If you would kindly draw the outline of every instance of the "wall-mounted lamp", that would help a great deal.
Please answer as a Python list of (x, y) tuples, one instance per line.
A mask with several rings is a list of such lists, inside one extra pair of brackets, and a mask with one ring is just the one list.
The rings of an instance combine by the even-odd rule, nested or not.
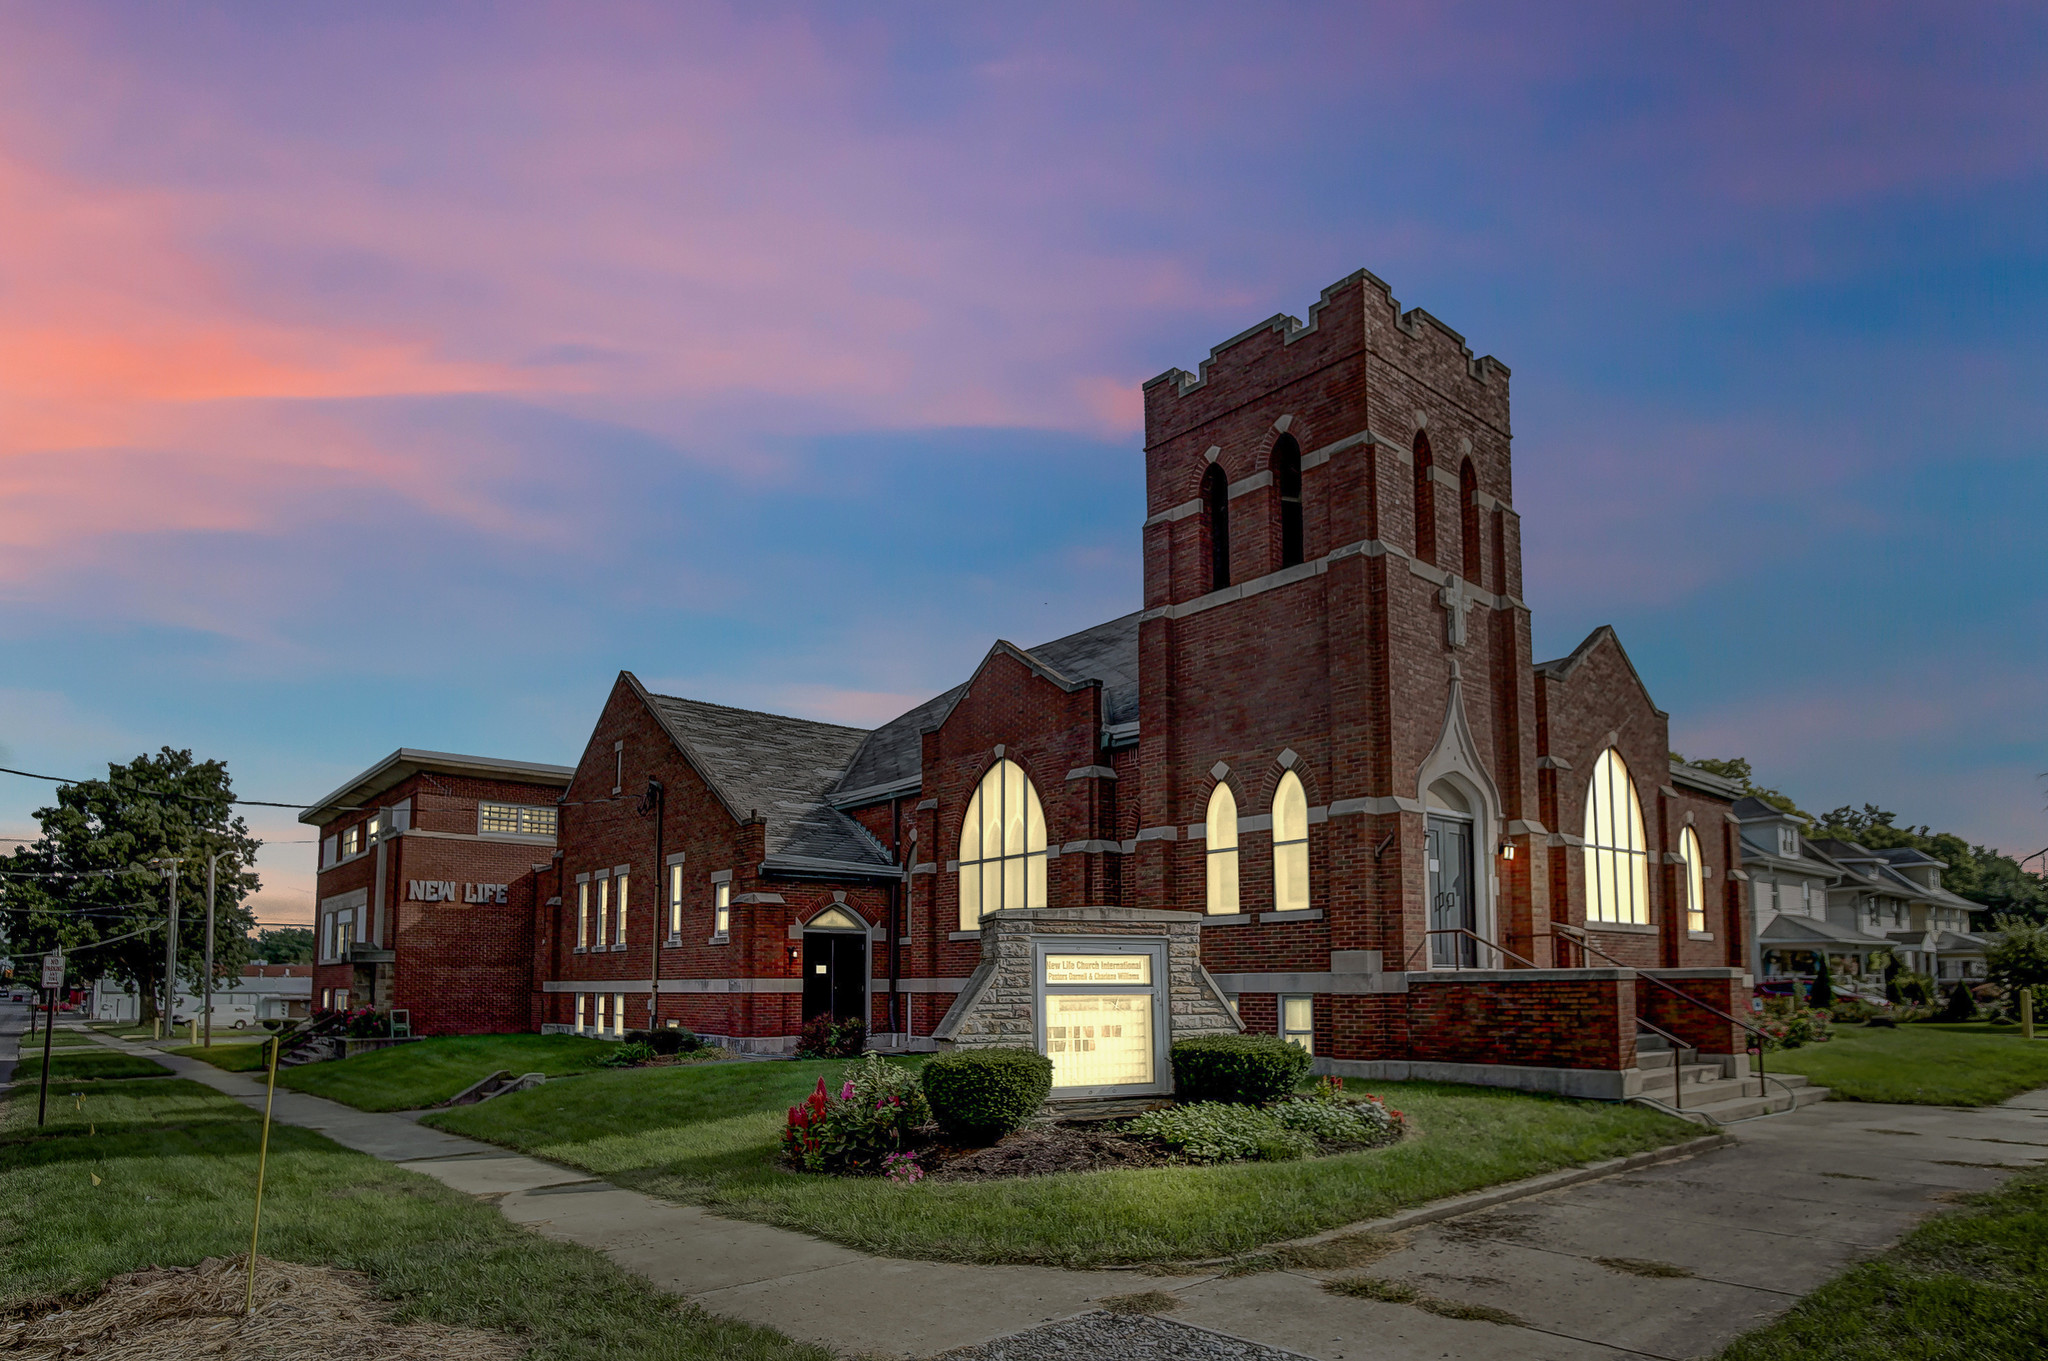
[(793, 963), (798, 961), (800, 952), (798, 946), (789, 946), (787, 949), (788, 960)]
[(1498, 848), (1498, 854), (1502, 859), (1511, 860), (1515, 858), (1516, 848), (1512, 842), (1503, 841)]

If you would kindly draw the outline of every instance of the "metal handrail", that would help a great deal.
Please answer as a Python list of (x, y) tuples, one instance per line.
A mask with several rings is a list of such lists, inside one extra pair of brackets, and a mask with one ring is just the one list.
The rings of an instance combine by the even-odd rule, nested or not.
[(1756, 1055), (1756, 1074), (1760, 1080), (1760, 1097), (1768, 1098), (1764, 1062), (1764, 1037), (1760, 1029), (1669, 984), (1636, 966), (1624, 963), (1593, 943), (1584, 929), (1562, 922), (1552, 922), (1553, 929), (1564, 932), (1568, 939), (1575, 938), (1582, 951), (1591, 951), (1617, 967), (1624, 968), (1689, 1003), (1743, 1030), (1751, 1038), (1745, 1052)]
[(1692, 1053), (1696, 1059), (1700, 1051), (1697, 1046), (1687, 1045), (1682, 1038), (1638, 1016), (1635, 1021), (1639, 1029), (1643, 1029), (1663, 1038), (1672, 1046), (1674, 1088), (1672, 1106), (1682, 1112), (1682, 1095), (1683, 1071), (1686, 1053)]
[[(1404, 969), (1414, 964), (1416, 955), (1428, 944), (1428, 938), (1438, 935), (1450, 935), (1466, 937), (1483, 946), (1530, 969), (1541, 968), (1532, 961), (1466, 928), (1439, 928), (1425, 931), (1423, 937), (1411, 951), (1404, 964)], [(1454, 970), (1466, 967), (1460, 964), (1447, 966)]]

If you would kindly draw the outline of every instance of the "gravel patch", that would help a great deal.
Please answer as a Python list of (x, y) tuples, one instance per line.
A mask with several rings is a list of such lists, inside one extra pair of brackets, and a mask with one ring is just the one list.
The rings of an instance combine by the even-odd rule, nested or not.
[(1145, 1315), (1118, 1315), (1098, 1312), (1044, 1326), (976, 1346), (947, 1352), (931, 1361), (1150, 1361), (1303, 1361), (1303, 1354), (1267, 1346), (1169, 1320)]

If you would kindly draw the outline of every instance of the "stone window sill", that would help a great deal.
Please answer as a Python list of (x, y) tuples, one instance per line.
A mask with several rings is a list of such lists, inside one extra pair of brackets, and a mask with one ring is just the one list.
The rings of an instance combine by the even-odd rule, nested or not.
[(1201, 920), (1202, 927), (1244, 925), (1250, 924), (1254, 919), (1254, 914), (1247, 912), (1242, 913), (1205, 915)]
[(610, 946), (609, 949), (614, 952), (623, 951), (628, 948), (626, 942), (618, 942)]
[(589, 952), (586, 946), (579, 945), (573, 948), (573, 953), (578, 954), (585, 954)]
[(1322, 920), (1324, 914), (1321, 909), (1310, 908), (1294, 910), (1259, 913), (1259, 920), (1264, 923), (1301, 922)]
[(952, 942), (977, 941), (981, 939), (982, 932), (978, 929), (970, 931), (957, 931), (949, 933), (948, 940)]
[(1609, 933), (1655, 935), (1658, 931), (1654, 924), (1644, 924), (1588, 921), (1585, 925), (1585, 929), (1596, 932)]
[(710, 945), (723, 945), (729, 943), (729, 935), (714, 935), (708, 939), (706, 943)]
[(682, 944), (682, 938), (678, 935), (671, 935), (664, 940), (663, 944), (664, 948), (679, 948)]
[(1688, 931), (1688, 939), (1696, 941), (1712, 941), (1716, 939), (1715, 935), (1710, 932), (1704, 932)]

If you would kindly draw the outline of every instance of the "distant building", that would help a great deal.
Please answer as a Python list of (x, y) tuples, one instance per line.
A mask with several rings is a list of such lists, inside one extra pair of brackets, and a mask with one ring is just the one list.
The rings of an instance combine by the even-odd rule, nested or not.
[[(245, 965), (240, 977), (221, 980), (212, 991), (214, 1028), (247, 1029), (266, 1021), (299, 1018), (308, 1015), (312, 984), (310, 965)], [(89, 1019), (132, 1024), (140, 1021), (141, 1007), (135, 991), (103, 977), (92, 984), (85, 1001)], [(172, 1019), (179, 1024), (203, 1016), (201, 995), (182, 986), (177, 993)]]
[(524, 1031), (533, 1028), (535, 923), (552, 892), (559, 799), (572, 770), (561, 766), (400, 748), (301, 814), (301, 821), (319, 829), (314, 1000), (319, 1009), (405, 1009), (416, 1035)]

